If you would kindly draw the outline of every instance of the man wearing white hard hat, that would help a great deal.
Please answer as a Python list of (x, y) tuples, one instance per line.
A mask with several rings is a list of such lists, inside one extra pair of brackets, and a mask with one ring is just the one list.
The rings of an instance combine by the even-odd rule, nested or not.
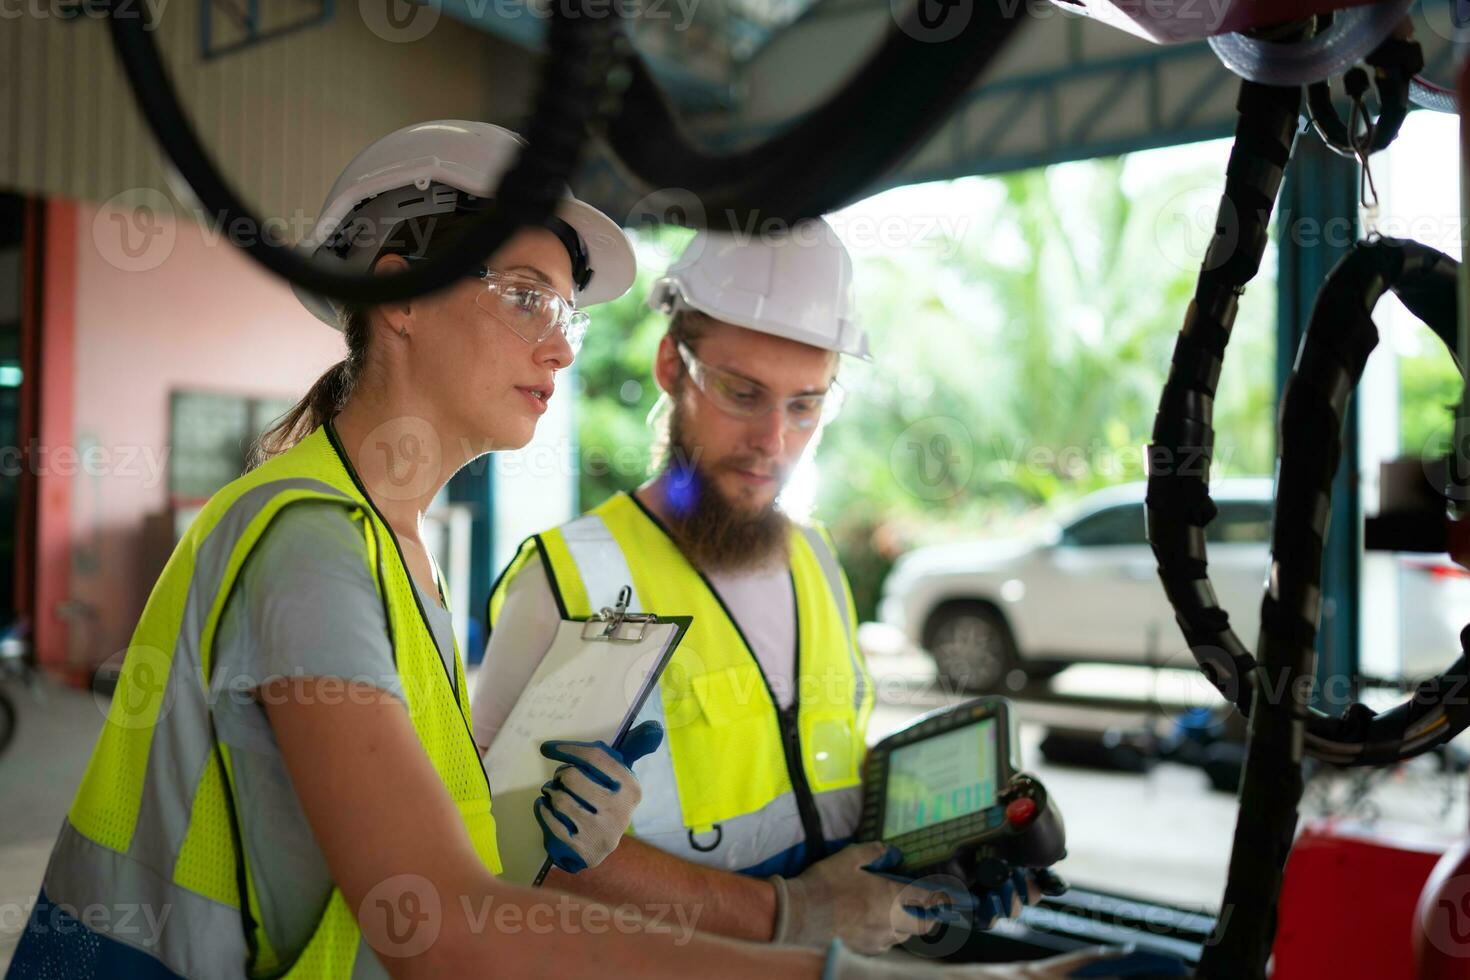
[(780, 234), (743, 238), (701, 231), (650, 294), (649, 305), (671, 315), (653, 370), (664, 397), (662, 472), (632, 494), (618, 494), (580, 518), (527, 540), (497, 585), (488, 607), (492, 630), (474, 710), (476, 742), (488, 747), (524, 686), (554, 634), (561, 610), (573, 618), (613, 604), (622, 586), (633, 586), (632, 608), (693, 614), (693, 626), (639, 720), (663, 723), (667, 746), (639, 763), (643, 800), (633, 815), (631, 836), (594, 872), (561, 883), (612, 902), (651, 898), (702, 905), (701, 927), (741, 938), (820, 945), (839, 937), (861, 952), (878, 952), (930, 927), (921, 909), (936, 898), (866, 870), (886, 857), (882, 844), (851, 845), (860, 818), (860, 774), (873, 689), (855, 641), (855, 608), (832, 542), (821, 527), (792, 522), (777, 504), (781, 488), (837, 408), (839, 355), (868, 359), (867, 338), (854, 322), (851, 259), (827, 222), (814, 220)]
[[(891, 974), (842, 950), (775, 949), (673, 930), (583, 898), (504, 883), (489, 789), (471, 734), (466, 682), (437, 569), (419, 534), (422, 515), (452, 473), (481, 452), (526, 445), (587, 325), (579, 304), (617, 297), (633, 282), (634, 253), (615, 222), (567, 194), (548, 226), (521, 228), (466, 278), (429, 295), (371, 306), (301, 296), (313, 313), (344, 333), (346, 355), (261, 439), (255, 467), (210, 498), (171, 556), (138, 621), (102, 733), (59, 836), (6, 976), (214, 980), (267, 976), (298, 980), (412, 980), (479, 975), (799, 980), (890, 980)], [(399, 130), (362, 151), (334, 186), (307, 246), (321, 262), (340, 268), (388, 275), (457, 247), (453, 231), (493, 189), (523, 143), (514, 133), (484, 123), (444, 120)], [(618, 843), (638, 797), (629, 751), (549, 741), (542, 749), (568, 763), (538, 811), (559, 867), (596, 867)], [(960, 968), (935, 977), (1040, 976)], [(658, 726), (646, 725), (640, 749), (658, 744)]]

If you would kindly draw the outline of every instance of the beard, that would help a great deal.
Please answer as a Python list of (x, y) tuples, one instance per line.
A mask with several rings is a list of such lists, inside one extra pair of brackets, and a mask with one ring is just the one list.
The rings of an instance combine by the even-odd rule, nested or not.
[[(708, 467), (702, 460), (702, 451), (689, 442), (682, 406), (676, 400), (669, 421), (665, 491), (672, 536), (689, 562), (703, 572), (738, 573), (765, 569), (786, 561), (791, 521), (775, 502), (758, 507), (742, 506), (725, 495), (713, 477), (724, 471), (760, 469), (765, 460), (752, 454), (734, 455)], [(778, 468), (773, 475), (783, 485), (788, 474)]]

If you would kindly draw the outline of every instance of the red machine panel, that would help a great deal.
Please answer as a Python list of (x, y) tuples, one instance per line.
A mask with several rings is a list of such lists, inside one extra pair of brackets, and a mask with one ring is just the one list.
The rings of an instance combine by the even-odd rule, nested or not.
[(1272, 980), (1320, 980), (1325, 977), (1415, 980), (1413, 938), (1416, 908), (1427, 879), (1444, 852), (1443, 848), (1396, 842), (1377, 834), (1342, 828), (1326, 820), (1307, 825), (1298, 837), (1288, 861), (1281, 894), (1273, 958)]

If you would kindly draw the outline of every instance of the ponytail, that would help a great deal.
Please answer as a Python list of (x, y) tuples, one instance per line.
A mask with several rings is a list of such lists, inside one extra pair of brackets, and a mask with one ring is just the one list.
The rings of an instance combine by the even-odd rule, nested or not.
[(290, 449), (317, 428), (329, 421), (343, 408), (356, 386), (365, 360), (369, 328), (365, 310), (349, 307), (342, 312), (343, 332), (347, 342), (347, 355), (322, 374), (303, 397), (287, 412), (268, 427), (256, 440), (249, 455), (248, 466), (252, 469), (269, 459)]
[[(326, 371), (295, 406), (265, 430), (252, 445), (247, 467), (252, 468), (290, 449), (317, 428), (327, 423), (343, 408), (357, 386), (366, 362), (370, 325), (367, 306), (346, 304), (341, 312), (341, 322), (347, 348), (346, 357)], [(475, 214), (468, 211), (456, 211), (418, 219), (407, 219), (393, 228), (384, 245), (369, 267), (373, 268), (383, 255), (396, 250), (394, 246), (408, 222), (413, 221), (424, 244), (420, 257), (430, 258), (451, 250)]]

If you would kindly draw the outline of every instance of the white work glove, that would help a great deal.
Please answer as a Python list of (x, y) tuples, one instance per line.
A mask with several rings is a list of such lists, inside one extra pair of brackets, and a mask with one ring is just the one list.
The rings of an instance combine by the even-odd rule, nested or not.
[(546, 741), (540, 746), (541, 755), (563, 763), (544, 786), (534, 805), (535, 816), (542, 829), (544, 846), (554, 866), (571, 874), (597, 866), (614, 850), (630, 824), (632, 814), (641, 798), (641, 788), (630, 767), (633, 762), (655, 750), (663, 739), (663, 728), (657, 721), (647, 721), (628, 732), (617, 749), (602, 742)]
[(860, 953), (878, 954), (914, 935), (928, 934), (938, 922), (922, 913), (950, 903), (943, 892), (888, 878), (868, 868), (889, 866), (897, 856), (881, 841), (850, 845), (836, 854), (815, 863), (796, 878), (771, 877), (776, 893), (776, 923), (772, 942), (825, 948), (836, 938)]
[[(1098, 980), (1137, 975), (1131, 961), (1138, 955), (1148, 957), (1152, 954), (1136, 954), (1130, 949), (1095, 947), (1041, 960), (1004, 964), (943, 965), (922, 963), (910, 958), (874, 958), (861, 956), (835, 942), (825, 964), (822, 980), (1065, 980), (1083, 971), (1082, 976)], [(1169, 976), (1173, 971), (1167, 970), (1150, 976)], [(1118, 966), (1118, 973), (1108, 971), (1109, 964)]]

